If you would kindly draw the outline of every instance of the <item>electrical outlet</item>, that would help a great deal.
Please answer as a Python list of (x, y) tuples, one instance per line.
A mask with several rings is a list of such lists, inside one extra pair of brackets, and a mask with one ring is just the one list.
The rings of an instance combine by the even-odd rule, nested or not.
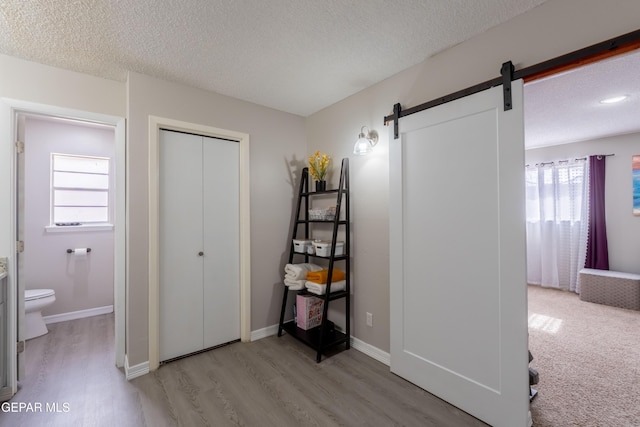
[(367, 312), (366, 315), (366, 322), (367, 326), (372, 327), (373, 325), (373, 317), (372, 313)]

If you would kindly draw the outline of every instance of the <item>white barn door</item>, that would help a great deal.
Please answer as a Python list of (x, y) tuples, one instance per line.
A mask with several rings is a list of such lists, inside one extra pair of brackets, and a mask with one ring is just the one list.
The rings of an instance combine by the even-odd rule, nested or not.
[(500, 86), (402, 118), (399, 123), (400, 139), (390, 138), (390, 229), (391, 371), (493, 426), (524, 427), (528, 422), (528, 357), (524, 207), (524, 140), (522, 98), (522, 80), (512, 84), (513, 110), (504, 111), (502, 90)]

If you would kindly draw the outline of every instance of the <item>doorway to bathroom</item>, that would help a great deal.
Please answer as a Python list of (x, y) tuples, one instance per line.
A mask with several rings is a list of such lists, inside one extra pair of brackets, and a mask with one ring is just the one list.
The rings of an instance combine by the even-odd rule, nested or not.
[(45, 325), (99, 315), (110, 316), (112, 349), (116, 353), (108, 357), (118, 367), (124, 366), (125, 223), (124, 170), (124, 119), (115, 117), (45, 106), (13, 105), (14, 133), (16, 138), (14, 179), (15, 187), (15, 234), (18, 246), (14, 267), (15, 274), (14, 295), (16, 310), (7, 329), (16, 335), (17, 351), (9, 354), (9, 376), (15, 394), (18, 380), (25, 380), (25, 356), (20, 343), (33, 336), (25, 317), (31, 322), (30, 303), (25, 301), (25, 289), (50, 289), (55, 296), (55, 302), (42, 308), (41, 315)]
[(115, 130), (113, 126), (63, 118), (21, 113), (18, 117), (18, 131), (23, 134), (19, 175), (19, 203), (18, 229), (20, 234), (19, 279), (25, 285), (25, 339), (32, 339), (46, 331), (31, 331), (31, 294), (36, 289), (49, 289), (55, 293), (55, 300), (41, 311), (47, 324), (113, 312), (113, 275), (114, 239), (113, 224), (114, 192), (109, 190), (114, 187)]

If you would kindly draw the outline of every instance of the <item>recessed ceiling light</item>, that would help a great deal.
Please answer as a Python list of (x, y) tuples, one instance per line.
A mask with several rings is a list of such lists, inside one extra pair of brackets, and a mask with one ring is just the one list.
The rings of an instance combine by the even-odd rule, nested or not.
[(601, 100), (600, 103), (603, 104), (611, 104), (620, 102), (628, 98), (628, 95), (621, 95), (623, 96), (618, 96), (605, 99)]

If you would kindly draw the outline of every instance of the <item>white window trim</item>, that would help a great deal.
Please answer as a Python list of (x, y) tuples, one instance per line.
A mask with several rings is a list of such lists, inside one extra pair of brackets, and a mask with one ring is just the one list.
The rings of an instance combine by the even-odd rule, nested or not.
[[(112, 206), (111, 191), (112, 181), (111, 158), (102, 156), (94, 156), (60, 153), (51, 153), (51, 174), (50, 195), (51, 199), (50, 206), (50, 224), (45, 227), (45, 232), (49, 233), (70, 232), (99, 231), (109, 231), (114, 229), (112, 222), (111, 224)], [(107, 177), (109, 182), (107, 190), (108, 205), (107, 206), (107, 222), (89, 222), (76, 225), (68, 225), (60, 226), (55, 224), (53, 197), (53, 192), (55, 188), (53, 184), (53, 176), (54, 170), (53, 165), (55, 156), (62, 156), (84, 158), (92, 158), (106, 160), (109, 162)]]
[(114, 225), (110, 223), (97, 223), (93, 224), (83, 224), (71, 226), (61, 226), (51, 225), (45, 226), (45, 232), (50, 233), (78, 232), (95, 231), (110, 231), (114, 229)]

